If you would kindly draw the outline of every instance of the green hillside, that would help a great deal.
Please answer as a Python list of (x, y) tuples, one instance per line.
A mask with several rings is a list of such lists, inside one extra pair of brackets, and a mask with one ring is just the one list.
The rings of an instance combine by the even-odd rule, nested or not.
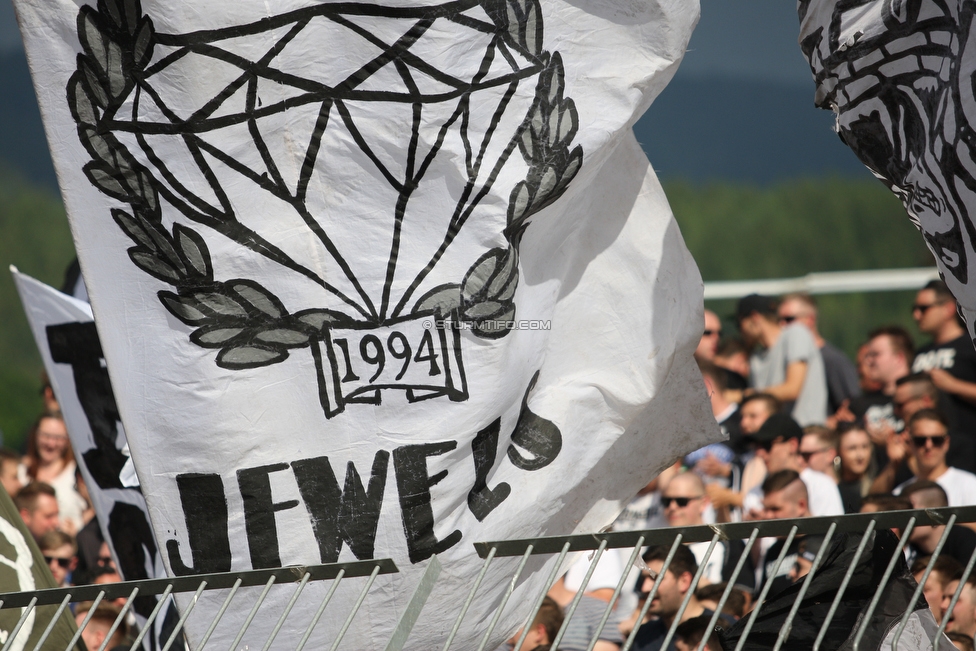
[[(783, 184), (764, 189), (723, 184), (697, 185), (674, 182), (665, 185), (683, 233), (707, 281), (793, 276), (815, 271), (923, 266), (933, 263), (919, 236), (908, 221), (899, 203), (876, 181), (810, 180)], [(11, 171), (0, 170), (0, 309), (5, 316), (0, 325), (0, 423), (7, 445), (18, 448), (27, 427), (40, 410), (39, 381), (42, 366), (7, 268), (12, 263), (24, 272), (55, 286), (61, 286), (64, 270), (75, 254), (59, 197), (30, 185)], [(869, 328), (884, 323), (912, 324), (909, 313), (913, 292), (821, 297), (822, 329), (825, 335), (852, 353)], [(709, 306), (725, 316), (732, 312), (732, 302), (726, 301)]]
[[(812, 272), (930, 266), (935, 262), (897, 199), (877, 180), (852, 181), (836, 179), (795, 181), (766, 188), (713, 184), (704, 186), (673, 182), (664, 186), (688, 246), (695, 257), (705, 281), (793, 277)], [(824, 336), (853, 355), (869, 330), (878, 325), (901, 324), (919, 339), (910, 314), (914, 291), (820, 296), (821, 330)], [(734, 301), (714, 301), (708, 307), (725, 317), (734, 311)], [(735, 325), (726, 319), (725, 334), (732, 332)]]
[(4, 433), (4, 441), (7, 446), (19, 448), (23, 435), (42, 407), (39, 391), (42, 365), (8, 267), (13, 264), (21, 271), (56, 287), (61, 286), (66, 268), (75, 255), (67, 222), (60, 199), (51, 192), (28, 184), (16, 173), (0, 169), (0, 311), (4, 316), (0, 326), (0, 426)]

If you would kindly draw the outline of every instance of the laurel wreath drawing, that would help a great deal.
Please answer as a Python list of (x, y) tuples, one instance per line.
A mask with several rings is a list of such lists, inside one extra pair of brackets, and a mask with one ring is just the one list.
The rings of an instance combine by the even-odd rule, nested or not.
[[(101, 192), (127, 206), (110, 210), (113, 220), (134, 245), (128, 249), (128, 256), (139, 269), (173, 288), (157, 292), (159, 300), (172, 315), (193, 329), (189, 339), (197, 346), (217, 350), (216, 363), (226, 369), (255, 368), (286, 360), (290, 350), (307, 347), (328, 329), (382, 326), (374, 316), (314, 308), (292, 312), (270, 290), (251, 279), (218, 280), (208, 244), (198, 231), (178, 223), (168, 229), (162, 222), (161, 198), (180, 208), (187, 217), (287, 267), (295, 267), (274, 247), (234, 218), (194, 211), (136, 159), (112, 130), (109, 118), (139, 83), (151, 61), (159, 38), (150, 16), (143, 14), (139, 0), (98, 0), (96, 7), (83, 6), (76, 22), (82, 51), (77, 58), (77, 68), (67, 84), (67, 99), (80, 140), (92, 159), (83, 168), (88, 179)], [(574, 100), (565, 96), (564, 70), (559, 53), (548, 53), (542, 47), (543, 25), (540, 0), (481, 0), (480, 5), (495, 24), (496, 34), (505, 47), (534, 62), (541, 68), (535, 90), (535, 98), (515, 138), (515, 145), (529, 169), (525, 179), (511, 190), (504, 236), (509, 245), (488, 250), (470, 268), (460, 282), (440, 285), (417, 299), (401, 316), (436, 316), (471, 323), (474, 334), (488, 339), (504, 337), (509, 331), (489, 324), (514, 318), (520, 241), (533, 216), (559, 199), (582, 166), (583, 150), (573, 144), (579, 124)]]

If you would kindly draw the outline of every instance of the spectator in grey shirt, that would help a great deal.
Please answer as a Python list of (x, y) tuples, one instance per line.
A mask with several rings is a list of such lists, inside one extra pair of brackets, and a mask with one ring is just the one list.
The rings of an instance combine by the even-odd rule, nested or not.
[(809, 330), (800, 324), (780, 325), (775, 299), (754, 294), (745, 297), (739, 301), (736, 315), (740, 331), (747, 344), (754, 348), (750, 360), (750, 383), (752, 388), (772, 395), (785, 404), (793, 417), (802, 426), (825, 424), (827, 416), (827, 390), (823, 359)]
[(783, 326), (798, 323), (806, 327), (810, 332), (823, 358), (828, 394), (828, 414), (835, 414), (843, 403), (861, 395), (861, 390), (857, 370), (853, 362), (838, 348), (825, 340), (817, 330), (818, 308), (815, 299), (806, 293), (794, 293), (783, 296), (778, 309), (779, 323)]

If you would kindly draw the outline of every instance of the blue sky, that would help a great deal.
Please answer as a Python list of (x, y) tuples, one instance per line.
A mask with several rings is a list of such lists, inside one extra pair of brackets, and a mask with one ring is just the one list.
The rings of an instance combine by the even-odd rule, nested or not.
[(798, 23), (796, 3), (790, 0), (702, 0), (702, 16), (690, 43), (688, 53), (678, 74), (685, 76), (724, 75), (749, 77), (767, 80), (812, 85), (810, 71), (797, 45)]

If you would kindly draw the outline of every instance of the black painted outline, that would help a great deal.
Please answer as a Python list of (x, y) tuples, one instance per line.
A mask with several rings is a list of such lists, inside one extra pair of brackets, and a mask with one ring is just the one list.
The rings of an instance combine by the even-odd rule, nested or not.
[[(818, 107), (860, 116), (840, 129), (839, 135), (865, 165), (902, 201), (912, 222), (920, 230), (930, 251), (943, 263), (939, 274), (945, 279), (945, 269), (964, 285), (972, 283), (972, 262), (967, 258), (965, 238), (976, 243), (976, 227), (971, 210), (956, 184), (960, 183), (976, 194), (976, 176), (963, 161), (964, 155), (973, 160), (976, 149), (976, 128), (963, 106), (973, 94), (974, 70), (961, 71), (962, 54), (970, 40), (976, 13), (970, 2), (956, 5), (936, 0), (881, 3), (879, 17), (884, 29), (870, 36), (860, 33), (850, 35), (849, 42), (841, 43), (844, 12), (857, 9), (864, 0), (839, 0), (833, 7), (828, 25), (811, 26), (801, 37), (801, 47), (815, 77)], [(951, 217), (952, 227), (937, 232), (928, 231), (919, 214), (929, 211)], [(896, 71), (891, 64), (901, 61), (916, 61), (918, 70)], [(811, 0), (801, 0), (798, 10), (803, 17), (810, 10)], [(885, 111), (864, 110), (868, 102), (874, 102)], [(947, 135), (945, 125), (954, 122), (956, 131)], [(948, 37), (948, 43), (933, 37), (939, 33)], [(931, 69), (931, 61), (939, 61), (940, 69)]]
[[(461, 386), (378, 386), (348, 397), (328, 390), (328, 377), (337, 375), (335, 354), (327, 344), (331, 330), (373, 328), (430, 316), (449, 322), (470, 322), (477, 337), (500, 338), (509, 332), (484, 323), (514, 318), (519, 242), (530, 217), (560, 197), (582, 164), (582, 149), (569, 150), (579, 122), (574, 102), (565, 96), (561, 58), (542, 49), (542, 11), (538, 0), (461, 0), (430, 7), (396, 8), (364, 3), (338, 3), (309, 7), (243, 25), (178, 35), (158, 33), (137, 0), (99, 0), (79, 11), (77, 28), (83, 49), (67, 88), (67, 100), (81, 140), (93, 159), (84, 168), (89, 180), (102, 192), (129, 205), (131, 212), (112, 210), (115, 221), (136, 246), (129, 249), (130, 259), (142, 270), (177, 289), (157, 293), (166, 310), (194, 329), (189, 338), (196, 345), (219, 350), (215, 362), (224, 369), (251, 369), (283, 361), (293, 349), (310, 347), (316, 367), (323, 410), (331, 417), (327, 404), (363, 401), (379, 404), (383, 388), (405, 389), (410, 402), (445, 395), (456, 401), (468, 398), (456, 327), (452, 343), (440, 332), (442, 351), (451, 350)], [(304, 207), (307, 189), (333, 110), (398, 195), (383, 293), (378, 310), (322, 227)], [(468, 181), (437, 251), (394, 305), (391, 290), (399, 258), (400, 234), (408, 202), (452, 127), (459, 122)], [(343, 272), (356, 292), (350, 297), (240, 222), (207, 160), (209, 155), (294, 207)], [(169, 203), (190, 220), (213, 229), (237, 243), (313, 281), (355, 311), (352, 315), (315, 307), (292, 314), (269, 290), (249, 279), (216, 280), (206, 241), (196, 232), (177, 223), (170, 231), (162, 223), (161, 199)], [(460, 284), (439, 285), (407, 308), (412, 296), (449, 247), (478, 204), (486, 196), (517, 146), (530, 170), (512, 192), (505, 232), (509, 247), (490, 250), (475, 262)], [(323, 18), (350, 29), (382, 51), (335, 88), (274, 69), (273, 60), (315, 18)], [(211, 57), (240, 68), (242, 73), (185, 120), (176, 114), (152, 87), (151, 77), (188, 55)], [(351, 116), (347, 102), (409, 102), (413, 113), (404, 179), (397, 179), (370, 149)], [(441, 18), (492, 36), (476, 75), (467, 83), (439, 71), (413, 54), (409, 48)], [(267, 146), (257, 120), (295, 106), (314, 103), (321, 104), (294, 192), (288, 188)], [(217, 198), (217, 206), (189, 191), (156, 154), (146, 137), (159, 134), (179, 135)], [(487, 149), (520, 81), (537, 76), (536, 99), (480, 188), (475, 187)], [(245, 124), (266, 169), (253, 171), (207, 141), (206, 132), (233, 124)], [(469, 138), (470, 94), (489, 87), (507, 87), (478, 147)], [(458, 99), (457, 108), (440, 127), (434, 145), (421, 160), (417, 149), (425, 102)], [(257, 34), (283, 27), (289, 28), (258, 61), (248, 61), (218, 46), (225, 39)], [(399, 17), (415, 23), (390, 45), (347, 16)], [(357, 88), (376, 71), (392, 64), (408, 92), (364, 91)], [(302, 93), (268, 106), (258, 106), (257, 89), (261, 79), (293, 86)], [(165, 183), (135, 159), (115, 133), (131, 133)], [(222, 104), (243, 89), (246, 95), (244, 112), (213, 117)], [(420, 92), (413, 74), (425, 74), (451, 90), (433, 94)], [(151, 99), (169, 124), (140, 121), (140, 106)], [(488, 77), (496, 55), (500, 55), (513, 72)], [(491, 23), (462, 13), (480, 5)], [(132, 97), (132, 120), (121, 119), (118, 112)], [(157, 44), (175, 49), (151, 64)]]

